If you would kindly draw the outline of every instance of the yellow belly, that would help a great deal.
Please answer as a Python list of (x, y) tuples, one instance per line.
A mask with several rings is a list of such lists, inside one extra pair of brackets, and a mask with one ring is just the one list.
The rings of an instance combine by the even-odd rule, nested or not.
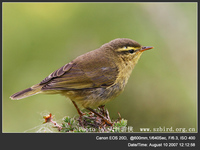
[(80, 109), (81, 109), (89, 107), (92, 108), (99, 107), (97, 106), (103, 105), (110, 101), (117, 96), (123, 91), (124, 87), (124, 84), (123, 86), (120, 84), (115, 84), (111, 86), (106, 88), (96, 88), (80, 90), (77, 90), (62, 92), (62, 95), (66, 95), (65, 96), (70, 98), (73, 102), (74, 100)]

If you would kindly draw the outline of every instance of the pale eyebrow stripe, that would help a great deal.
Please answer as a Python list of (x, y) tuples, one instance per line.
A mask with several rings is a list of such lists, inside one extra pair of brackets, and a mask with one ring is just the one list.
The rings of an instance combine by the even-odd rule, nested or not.
[(115, 51), (128, 51), (132, 49), (135, 50), (141, 48), (139, 47), (129, 47), (125, 48), (120, 48)]

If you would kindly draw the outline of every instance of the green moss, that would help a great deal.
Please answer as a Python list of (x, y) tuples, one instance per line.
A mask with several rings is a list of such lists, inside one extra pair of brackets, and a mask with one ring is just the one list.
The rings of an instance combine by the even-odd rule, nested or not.
[(42, 117), (45, 119), (44, 123), (53, 123), (54, 125), (53, 127), (58, 129), (59, 132), (75, 132), (73, 133), (80, 132), (85, 132), (83, 133), (90, 132), (126, 132), (127, 126), (127, 120), (121, 118), (121, 116), (118, 112), (119, 118), (116, 120), (111, 120), (107, 109), (105, 110), (103, 105), (96, 110), (92, 110), (95, 112), (86, 112), (80, 117), (75, 117), (71, 118), (68, 116), (63, 118), (61, 125), (57, 123), (57, 122), (53, 120), (54, 116), (50, 113), (49, 115)]
[(71, 118), (68, 116), (63, 119), (62, 128), (60, 132), (75, 132), (73, 133), (81, 132), (85, 133), (92, 132), (114, 132), (112, 133), (119, 132), (117, 133), (122, 132), (127, 128), (127, 120), (123, 119), (123, 118), (119, 120), (115, 121), (113, 121), (113, 126), (111, 126), (104, 124), (95, 127), (95, 123), (94, 120), (89, 120), (91, 119), (87, 118), (88, 125), (87, 125), (83, 127), (79, 125), (79, 118)]

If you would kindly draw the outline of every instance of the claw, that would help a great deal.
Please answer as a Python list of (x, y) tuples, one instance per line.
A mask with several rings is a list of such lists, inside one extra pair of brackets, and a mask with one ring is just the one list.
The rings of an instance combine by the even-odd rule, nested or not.
[(94, 110), (88, 107), (85, 109), (87, 109), (92, 112), (96, 115), (100, 117), (107, 125), (112, 126), (113, 124), (111, 121), (100, 114), (98, 113)]

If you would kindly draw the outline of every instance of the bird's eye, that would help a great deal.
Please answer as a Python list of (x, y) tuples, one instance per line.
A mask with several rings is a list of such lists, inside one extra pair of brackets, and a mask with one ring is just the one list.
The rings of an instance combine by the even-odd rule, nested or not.
[(129, 53), (132, 53), (130, 54), (134, 53), (134, 51), (132, 48), (130, 51), (129, 49)]

